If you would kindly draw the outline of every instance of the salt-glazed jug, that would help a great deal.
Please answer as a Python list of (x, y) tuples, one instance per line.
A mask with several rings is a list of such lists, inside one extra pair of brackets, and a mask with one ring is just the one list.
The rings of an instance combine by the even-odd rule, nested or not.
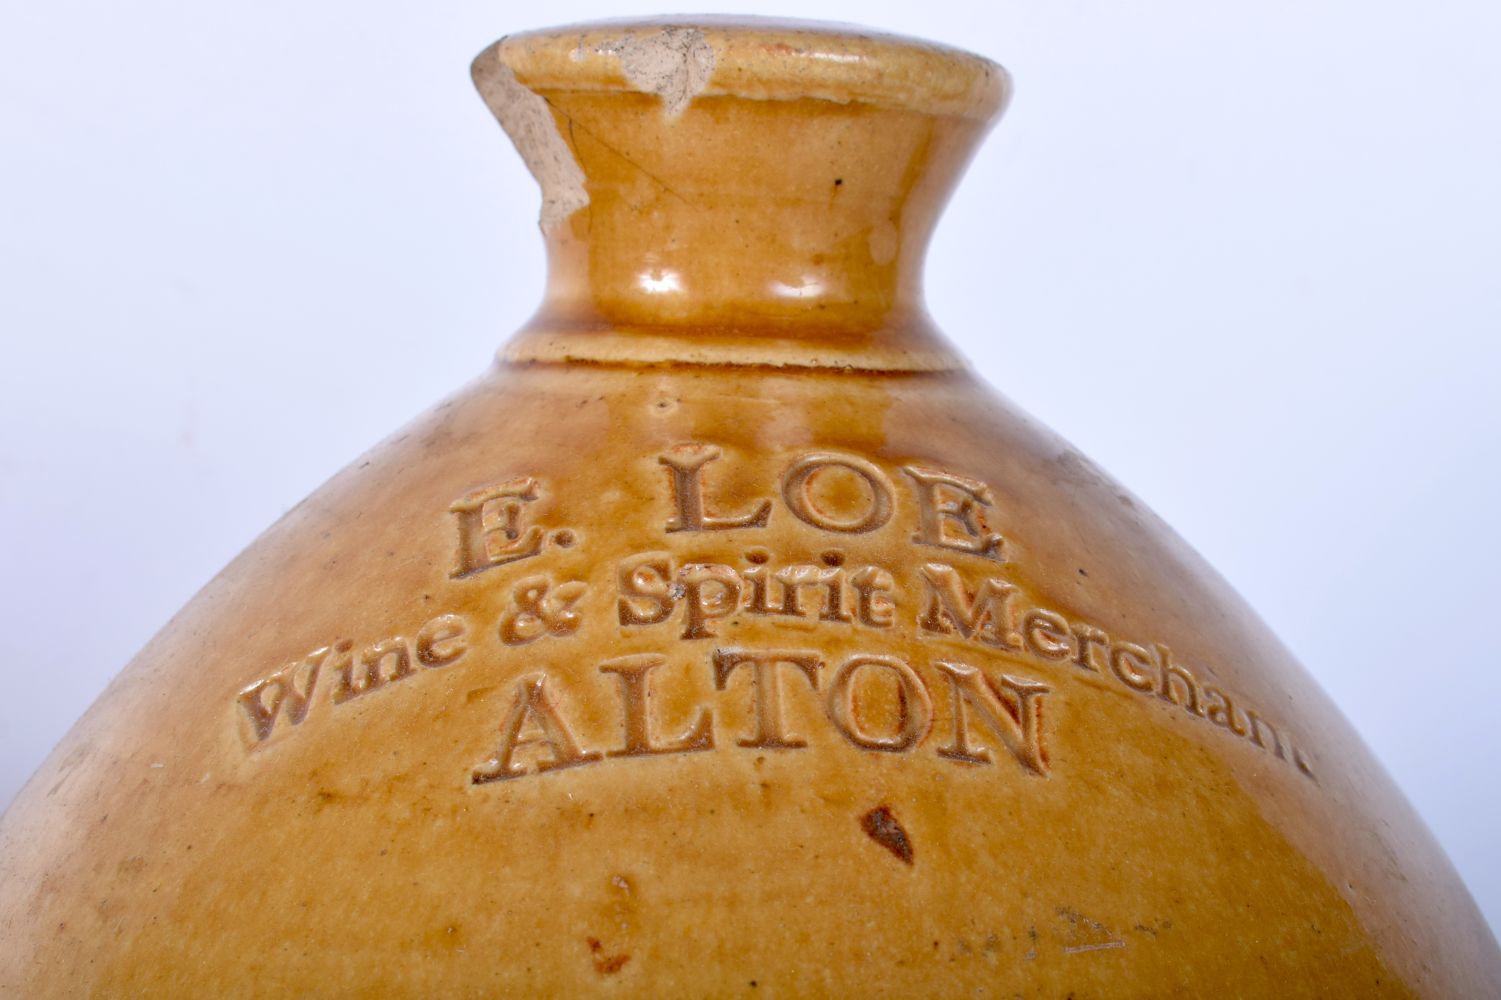
[(1501, 990), (1497, 944), (1447, 859), (1350, 727), (1253, 613), (1175, 534), (1092, 464), (977, 380), (926, 317), (920, 287), (925, 244), (948, 193), (1008, 97), (1009, 78), (991, 61), (923, 42), (807, 23), (705, 19), (594, 24), (508, 37), (478, 56), (474, 80), (541, 186), (549, 272), (543, 306), (482, 377), (350, 465), (239, 556), (144, 649), (65, 738), (0, 821), (0, 994), (31, 997), (242, 996), (1482, 997)]

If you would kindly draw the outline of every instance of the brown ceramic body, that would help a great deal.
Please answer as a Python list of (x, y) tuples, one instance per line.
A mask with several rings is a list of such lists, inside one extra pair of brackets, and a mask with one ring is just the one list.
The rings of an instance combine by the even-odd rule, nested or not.
[(981, 59), (881, 37), (755, 23), (600, 25), (506, 40), (476, 61), (476, 80), (543, 184), (552, 279), (544, 307), (489, 373), (353, 464), (259, 539), (160, 633), (58, 747), (0, 822), (0, 993), (31, 996), (293, 995), (1484, 996), (1497, 990), (1497, 944), (1442, 853), (1339, 714), (1248, 608), (1165, 526), (1086, 460), (973, 378), (926, 320), (918, 289), (923, 248), (944, 197), (1006, 96), (1004, 74)]

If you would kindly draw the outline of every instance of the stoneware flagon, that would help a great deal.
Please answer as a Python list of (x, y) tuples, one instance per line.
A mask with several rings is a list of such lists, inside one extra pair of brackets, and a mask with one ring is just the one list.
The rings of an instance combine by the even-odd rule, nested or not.
[(1252, 612), (1174, 533), (1087, 460), (978, 381), (926, 317), (920, 284), (925, 245), (948, 193), (1010, 94), (1002, 69), (966, 52), (860, 30), (763, 20), (602, 23), (506, 37), (474, 62), (476, 85), (541, 185), (549, 274), (543, 306), (479, 379), (349, 466), (246, 550), (158, 635), (69, 733), (0, 821), (0, 993), (9, 996), (1422, 996), (1496, 996), (1501, 968), (1496, 942), (1443, 854), (1344, 719)]

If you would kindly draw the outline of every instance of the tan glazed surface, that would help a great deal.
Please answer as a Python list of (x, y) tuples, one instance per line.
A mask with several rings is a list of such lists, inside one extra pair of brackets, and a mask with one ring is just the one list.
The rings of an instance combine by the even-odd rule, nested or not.
[(67, 736), (0, 821), (0, 996), (1480, 997), (1498, 995), (1498, 946), (1444, 855), (1338, 712), (1257, 618), (1175, 534), (1087, 460), (975, 379), (927, 319), (919, 287), (926, 242), (949, 191), (1010, 93), (1009, 78), (990, 61), (923, 43), (819, 25), (705, 20), (597, 24), (503, 39), (475, 61), (475, 82), (541, 184), (550, 276), (544, 305), (485, 375), (349, 466), (245, 551), (153, 640)]

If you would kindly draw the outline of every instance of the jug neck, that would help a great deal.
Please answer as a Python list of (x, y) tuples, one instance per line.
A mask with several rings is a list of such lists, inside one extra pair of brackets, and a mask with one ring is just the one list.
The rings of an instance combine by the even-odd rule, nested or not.
[(922, 296), (922, 267), (931, 231), (956, 181), (1005, 101), (1009, 87), (1001, 68), (976, 56), (902, 39), (801, 23), (702, 19), (691, 22), (640, 21), (559, 29), (504, 38), (474, 61), (475, 83), (544, 190), (541, 223), (548, 254), (548, 284), (542, 307), (507, 353), (514, 360), (746, 361), (847, 367), (948, 368), (958, 363), (928, 322)]

